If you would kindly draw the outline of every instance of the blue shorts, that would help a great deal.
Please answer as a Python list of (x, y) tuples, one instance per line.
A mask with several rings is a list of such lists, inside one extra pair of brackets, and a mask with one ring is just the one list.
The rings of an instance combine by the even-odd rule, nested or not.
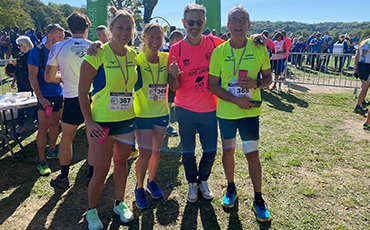
[(169, 115), (165, 115), (165, 116), (150, 118), (144, 118), (136, 117), (136, 129), (153, 129), (153, 125), (164, 127), (167, 127), (169, 123)]
[(239, 134), (243, 142), (244, 141), (248, 141), (259, 140), (259, 116), (256, 117), (244, 118), (234, 120), (218, 118), (219, 125), (220, 129), (221, 137), (223, 140), (227, 140), (235, 138), (237, 130), (239, 130)]
[(101, 126), (102, 126), (110, 128), (110, 130), (108, 136), (112, 135), (117, 136), (115, 135), (120, 135), (130, 133), (134, 131), (135, 129), (135, 118), (131, 118), (133, 119), (123, 121), (115, 122), (96, 122)]

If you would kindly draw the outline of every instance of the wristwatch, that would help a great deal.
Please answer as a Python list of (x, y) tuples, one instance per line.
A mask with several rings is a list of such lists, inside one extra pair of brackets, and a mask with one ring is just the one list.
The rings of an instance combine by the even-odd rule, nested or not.
[(260, 88), (261, 84), (261, 83), (260, 79), (255, 80), (257, 81), (257, 85), (256, 89), (259, 88)]

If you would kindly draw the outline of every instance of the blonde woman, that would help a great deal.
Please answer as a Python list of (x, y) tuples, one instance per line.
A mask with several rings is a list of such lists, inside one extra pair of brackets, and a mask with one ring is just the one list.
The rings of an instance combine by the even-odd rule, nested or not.
[[(97, 210), (97, 205), (103, 189), (106, 176), (109, 170), (112, 157), (114, 164), (114, 174), (113, 178), (115, 187), (115, 199), (113, 211), (120, 216), (121, 221), (125, 223), (133, 220), (133, 214), (124, 202), (124, 198), (128, 171), (127, 160), (130, 154), (132, 142), (134, 138), (135, 122), (135, 113), (133, 107), (133, 94), (134, 86), (137, 80), (137, 74), (136, 67), (137, 61), (136, 52), (126, 45), (132, 38), (135, 28), (135, 23), (132, 14), (126, 11), (118, 11), (110, 23), (108, 28), (111, 32), (112, 38), (109, 42), (103, 45), (103, 49), (98, 51), (98, 55), (94, 56), (87, 55), (81, 67), (81, 73), (79, 87), (79, 97), (81, 109), (83, 113), (87, 130), (90, 135), (89, 140), (89, 147), (91, 151), (89, 158), (89, 163), (94, 166), (94, 171), (93, 176), (89, 184), (89, 209), (86, 217), (89, 229), (102, 229), (103, 225), (99, 218)], [(92, 83), (94, 87), (90, 106), (88, 95)], [(107, 136), (106, 140), (103, 139)]]
[(144, 43), (138, 56), (138, 81), (135, 87), (135, 94), (134, 107), (136, 115), (136, 135), (138, 143), (140, 155), (136, 163), (136, 170), (137, 184), (135, 188), (136, 206), (141, 209), (149, 208), (149, 203), (146, 197), (144, 186), (144, 179), (147, 170), (148, 176), (146, 189), (155, 200), (163, 196), (162, 192), (155, 181), (156, 172), (158, 167), (160, 156), (160, 150), (169, 121), (169, 114), (167, 93), (168, 89), (167, 81), (168, 75), (168, 53), (158, 52), (164, 41), (164, 32), (162, 27), (156, 23), (150, 23), (145, 26), (142, 39)]

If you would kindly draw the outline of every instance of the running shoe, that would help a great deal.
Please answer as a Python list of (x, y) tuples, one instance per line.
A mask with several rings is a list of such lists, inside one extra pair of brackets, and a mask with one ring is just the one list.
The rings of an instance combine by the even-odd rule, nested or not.
[(203, 197), (208, 200), (213, 199), (214, 197), (212, 192), (209, 188), (207, 181), (200, 181), (202, 182), (198, 185)]
[(132, 159), (130, 158), (134, 158), (138, 157), (139, 153), (139, 151), (134, 147), (132, 147), (131, 152), (129, 158)]
[(52, 178), (50, 183), (52, 186), (56, 186), (62, 189), (66, 189), (70, 186), (68, 177), (66, 177), (62, 179), (61, 178), (61, 174), (59, 174), (59, 175)]
[(353, 112), (358, 114), (365, 115), (368, 111), (368, 109), (364, 109), (360, 106), (358, 105), (354, 108)]
[(133, 214), (129, 209), (127, 205), (122, 200), (119, 204), (119, 205), (114, 204), (114, 208), (113, 209), (114, 213), (120, 216), (120, 220), (124, 223), (127, 223), (133, 220), (134, 218)]
[(37, 167), (41, 175), (47, 175), (51, 173), (51, 170), (48, 165), (46, 161), (42, 161), (44, 162), (39, 163)]
[(187, 197), (187, 201), (191, 202), (192, 203), (196, 202), (198, 199), (198, 184), (196, 183), (189, 183), (189, 185)]
[(252, 210), (255, 212), (257, 220), (261, 222), (268, 222), (273, 218), (270, 215), (268, 210), (263, 199), (262, 200), (254, 201), (252, 203)]
[(48, 149), (47, 151), (46, 154), (46, 159), (59, 159), (59, 154), (57, 150), (55, 149), (53, 153), (50, 153)]
[(363, 128), (365, 129), (369, 129), (370, 128), (370, 124), (366, 122), (363, 123)]
[(227, 208), (233, 208), (235, 204), (235, 200), (238, 198), (238, 194), (236, 190), (235, 193), (228, 193), (227, 191), (223, 198), (222, 202), (224, 207)]
[(144, 188), (139, 188), (135, 187), (135, 192), (134, 190), (136, 200), (135, 202), (137, 207), (140, 209), (145, 209), (149, 207), (149, 203), (146, 197), (146, 194)]
[(166, 130), (166, 134), (171, 137), (175, 137), (178, 136), (178, 132), (171, 126), (168, 126)]
[(24, 126), (21, 125), (16, 128), (16, 132), (17, 134), (21, 134), (25, 132), (26, 128), (25, 130)]
[(369, 107), (370, 105), (370, 101), (363, 101), (361, 105), (362, 108), (365, 109)]
[(88, 229), (91, 230), (99, 230), (104, 228), (102, 223), (98, 215), (97, 209), (95, 208), (96, 209), (91, 209), (87, 211), (86, 218), (86, 219), (88, 223)]
[(147, 185), (146, 190), (151, 194), (154, 199), (157, 199), (163, 197), (163, 193), (159, 187), (156, 183), (155, 181), (149, 182), (149, 179), (147, 179)]

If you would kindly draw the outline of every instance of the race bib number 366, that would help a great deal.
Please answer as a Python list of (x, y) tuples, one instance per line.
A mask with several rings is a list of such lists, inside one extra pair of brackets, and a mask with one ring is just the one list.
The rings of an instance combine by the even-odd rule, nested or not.
[(121, 111), (131, 110), (133, 105), (133, 100), (134, 98), (132, 93), (128, 93), (126, 94), (123, 92), (110, 92), (109, 99), (109, 103), (108, 110)]
[(146, 98), (150, 101), (154, 100), (155, 101), (159, 100), (157, 101), (165, 100), (167, 96), (167, 84), (159, 84), (158, 83), (157, 88), (155, 84), (149, 84), (148, 91), (148, 98)]
[(235, 96), (238, 97), (245, 97), (252, 98), (252, 89), (246, 89), (242, 88), (237, 84), (239, 83), (228, 83), (228, 92), (229, 92)]

